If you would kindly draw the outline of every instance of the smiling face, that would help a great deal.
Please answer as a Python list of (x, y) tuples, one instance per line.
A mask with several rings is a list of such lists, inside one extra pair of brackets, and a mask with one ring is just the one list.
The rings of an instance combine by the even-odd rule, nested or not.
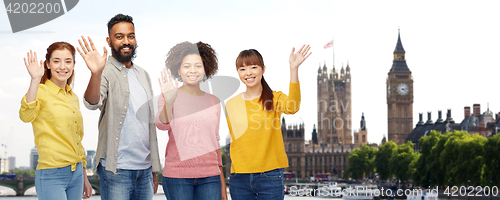
[(50, 80), (62, 88), (65, 88), (60, 86), (66, 86), (68, 80), (72, 74), (73, 72), (75, 62), (74, 62), (72, 53), (68, 50), (66, 49), (62, 49), (64, 50), (56, 50), (52, 52), (50, 59), (47, 64), (47, 68), (50, 70), (51, 76)]
[(132, 59), (135, 55), (136, 44), (135, 35), (135, 30), (134, 26), (130, 23), (126, 22), (121, 22), (116, 24), (110, 29), (109, 36), (107, 39), (107, 41), (112, 51), (112, 56), (120, 62), (125, 63), (131, 62)]
[(262, 77), (265, 71), (265, 67), (262, 67), (258, 65), (242, 65), (244, 66), (237, 68), (240, 80), (248, 87), (254, 87), (260, 85)]
[(262, 56), (258, 51), (253, 49), (241, 51), (236, 60), (236, 66), (239, 76), (240, 80), (247, 86), (247, 89), (256, 86), (260, 87), (262, 78), (265, 71), (265, 67)]
[(203, 78), (205, 74), (205, 71), (202, 59), (200, 55), (195, 54), (191, 54), (184, 57), (181, 63), (181, 65), (178, 71), (178, 73), (181, 77), (184, 85), (198, 85)]

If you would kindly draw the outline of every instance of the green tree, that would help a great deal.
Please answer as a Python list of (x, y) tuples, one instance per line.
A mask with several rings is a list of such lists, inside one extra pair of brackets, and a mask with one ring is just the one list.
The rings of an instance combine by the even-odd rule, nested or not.
[(433, 169), (429, 167), (432, 160), (432, 156), (431, 152), (433, 148), (438, 142), (441, 136), (441, 133), (433, 130), (429, 134), (424, 136), (419, 139), (419, 144), (421, 152), (413, 166), (415, 170), (414, 170), (412, 174), (412, 178), (415, 184), (416, 185), (420, 185), (426, 188), (431, 186), (429, 180), (431, 180), (431, 173)]
[(348, 168), (345, 173), (350, 174), (353, 179), (358, 179), (364, 177), (362, 165), (363, 161), (361, 157), (358, 154), (359, 150), (357, 149), (355, 149), (349, 154), (348, 159)]
[(429, 180), (423, 179), (422, 182), (426, 181), (431, 187), (433, 187), (437, 185), (449, 185), (449, 184), (445, 178), (446, 170), (446, 165), (441, 162), (440, 157), (445, 147), (445, 145), (448, 140), (448, 138), (453, 134), (450, 132), (448, 132), (443, 135), (439, 136), (436, 144), (432, 147), (430, 156), (426, 156), (427, 158), (427, 164), (426, 170), (430, 173), (430, 177)]
[(15, 169), (11, 169), (10, 171), (15, 173), (17, 178), (21, 178), (34, 177), (36, 172), (35, 170), (23, 170), (16, 168)]
[(418, 168), (417, 167), (417, 161), (418, 163), (420, 156), (421, 158), (421, 154), (418, 152), (414, 152), (413, 160), (410, 163), (409, 168), (409, 172), (408, 172), (410, 177), (412, 177), (419, 171), (421, 170)]
[(482, 185), (486, 186), (487, 185), (491, 187), (500, 185), (500, 173), (497, 172), (498, 169), (500, 169), (500, 134), (496, 134), (496, 135), (489, 138), (486, 142), (484, 146), (484, 162), (485, 160), (484, 173), (482, 179)]
[(376, 148), (367, 146), (368, 145), (364, 145), (360, 148), (354, 149), (350, 154), (348, 158), (348, 172), (352, 174), (353, 179), (358, 179), (362, 178), (366, 175), (372, 173), (374, 169), (374, 162), (376, 150)]
[(394, 174), (397, 178), (399, 180), (404, 182), (409, 180), (411, 177), (410, 170), (409, 168), (412, 161), (414, 160), (415, 154), (413, 150), (413, 143), (409, 141), (410, 142), (408, 142), (397, 147), (398, 148), (394, 151), (392, 156), (389, 162), (390, 166), (390, 169)]
[(389, 162), (392, 156), (394, 151), (396, 150), (397, 146), (393, 141), (389, 141), (384, 144), (385, 145), (380, 145), (378, 150), (376, 153), (376, 155), (374, 163), (375, 163), (376, 170), (381, 180), (386, 180), (392, 177), (393, 173), (391, 172)]
[(470, 135), (470, 134), (464, 131), (453, 131), (444, 146), (444, 149), (440, 157), (440, 161), (446, 168), (445, 179), (448, 180), (450, 185), (459, 185), (463, 184), (468, 185), (480, 185), (482, 172), (483, 172), (484, 160), (484, 149), (483, 147), (487, 140), (486, 138), (477, 134)]

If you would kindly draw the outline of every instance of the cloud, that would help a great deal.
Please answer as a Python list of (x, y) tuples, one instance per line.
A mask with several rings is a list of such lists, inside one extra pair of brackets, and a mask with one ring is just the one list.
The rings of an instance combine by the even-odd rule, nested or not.
[(3, 90), (4, 89), (0, 88), (0, 99), (7, 99), (12, 97), (12, 95), (11, 95)]

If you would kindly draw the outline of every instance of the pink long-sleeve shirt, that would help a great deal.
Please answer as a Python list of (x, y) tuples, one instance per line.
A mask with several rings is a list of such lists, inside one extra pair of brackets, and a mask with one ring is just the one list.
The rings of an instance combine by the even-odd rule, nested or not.
[(162, 94), (158, 101), (158, 111), (155, 121), (157, 128), (161, 130), (168, 130), (169, 140), (166, 147), (164, 171), (162, 176), (173, 178), (199, 178), (220, 175), (219, 166), (222, 166), (222, 162), (219, 142), (220, 138), (219, 133), (219, 125), (221, 110), (220, 100), (216, 97), (210, 94), (206, 93), (202, 96), (192, 96), (180, 91), (179, 90), (172, 109), (172, 120), (167, 124), (161, 123), (159, 119), (159, 115), (163, 110), (165, 102)]

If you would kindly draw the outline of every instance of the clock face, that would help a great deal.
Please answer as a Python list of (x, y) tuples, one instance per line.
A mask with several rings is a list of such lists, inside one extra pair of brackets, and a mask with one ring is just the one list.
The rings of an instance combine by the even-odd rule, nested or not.
[(348, 82), (350, 82), (350, 79), (348, 78), (345, 80)]
[(405, 95), (409, 92), (409, 88), (408, 85), (404, 84), (406, 83), (402, 83), (398, 85), (397, 90), (400, 95)]

